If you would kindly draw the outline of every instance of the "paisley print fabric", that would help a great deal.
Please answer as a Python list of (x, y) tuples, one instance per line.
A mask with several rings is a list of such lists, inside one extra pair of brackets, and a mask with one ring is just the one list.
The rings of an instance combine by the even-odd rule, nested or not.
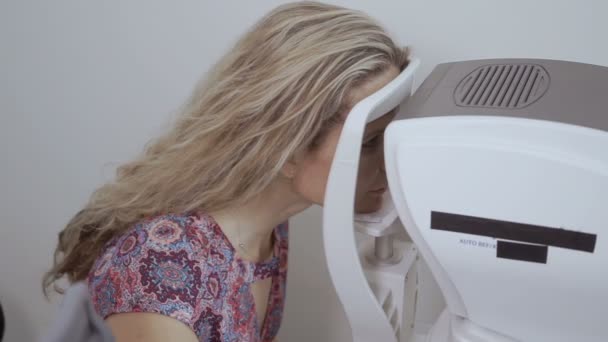
[[(201, 341), (212, 342), (218, 341), (261, 342), (272, 341), (278, 332), (282, 317), (286, 287), (288, 236), (287, 222), (274, 229), (274, 254), (270, 261), (259, 263), (250, 262), (236, 257), (235, 250), (212, 217), (201, 213), (189, 213), (182, 215), (163, 215), (150, 218), (135, 225), (123, 235), (109, 242), (89, 273), (88, 286), (95, 309), (104, 319), (115, 313), (138, 312), (151, 312), (173, 317), (190, 327)], [(266, 313), (263, 326), (258, 326), (254, 299), (251, 290), (252, 282), (272, 277)]]

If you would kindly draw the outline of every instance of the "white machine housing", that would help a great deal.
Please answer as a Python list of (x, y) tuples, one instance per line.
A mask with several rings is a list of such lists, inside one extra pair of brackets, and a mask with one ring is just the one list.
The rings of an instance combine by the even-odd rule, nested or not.
[(411, 77), (417, 61), (394, 81), (353, 108), (346, 122), (328, 182), (324, 218), (325, 247), (331, 276), (352, 327), (354, 341), (390, 341), (403, 340), (386, 321), (386, 314), (377, 303), (361, 269), (361, 262), (356, 253), (353, 224), (354, 184), (351, 178), (356, 176), (360, 139), (365, 123), (404, 100), (402, 111), (385, 133), (385, 159), (391, 197), (400, 219), (419, 253), (428, 264), (447, 304), (446, 309), (424, 340), (429, 342), (526, 341), (608, 341), (608, 250), (604, 236), (608, 231), (608, 88), (608, 68), (585, 64), (550, 60), (500, 59), (439, 64), (410, 99)]
[(608, 89), (608, 68), (584, 64), (559, 61), (510, 59), (472, 61), (439, 65), (404, 107), (401, 117), (387, 128), (385, 148), (387, 173), (395, 206), (410, 236), (429, 265), (445, 297), (454, 341), (608, 341), (606, 321), (608, 306), (608, 243), (600, 238), (608, 231), (608, 115), (606, 96)]

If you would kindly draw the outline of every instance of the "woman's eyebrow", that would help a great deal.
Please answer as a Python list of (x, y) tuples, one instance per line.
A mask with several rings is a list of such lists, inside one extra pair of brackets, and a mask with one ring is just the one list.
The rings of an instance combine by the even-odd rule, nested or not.
[[(367, 137), (372, 136), (385, 130), (386, 128), (386, 126), (382, 127), (377, 127), (379, 128), (369, 130), (364, 133), (364, 136)], [(391, 115), (396, 115), (400, 108), (401, 107), (397, 106), (386, 114), (382, 116)]]
[(383, 132), (384, 130), (384, 128), (379, 128), (365, 132), (364, 137), (364, 139), (372, 137), (378, 134)]

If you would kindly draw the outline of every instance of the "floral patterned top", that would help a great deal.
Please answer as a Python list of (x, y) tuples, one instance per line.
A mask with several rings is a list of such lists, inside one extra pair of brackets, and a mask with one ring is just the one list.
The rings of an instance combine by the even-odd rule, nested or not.
[[(287, 222), (274, 229), (274, 254), (270, 261), (259, 263), (250, 262), (235, 256), (235, 250), (212, 217), (201, 213), (189, 213), (182, 215), (163, 215), (144, 220), (122, 235), (110, 241), (94, 264), (88, 276), (89, 291), (96, 311), (105, 319), (113, 313), (146, 312), (157, 313), (175, 318), (190, 327), (195, 333), (199, 341), (213, 342), (218, 341), (261, 342), (272, 341), (277, 334), (281, 321), (286, 291), (288, 228)], [(254, 281), (272, 277), (264, 325), (260, 327), (257, 319), (254, 299), (250, 286)]]

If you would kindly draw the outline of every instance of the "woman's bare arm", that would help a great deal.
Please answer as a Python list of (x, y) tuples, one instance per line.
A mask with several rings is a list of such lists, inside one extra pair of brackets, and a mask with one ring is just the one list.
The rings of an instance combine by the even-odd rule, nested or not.
[(163, 342), (167, 341), (190, 342), (199, 342), (193, 331), (185, 324), (173, 318), (159, 314), (151, 313), (121, 313), (112, 315), (106, 319), (106, 323), (110, 328), (117, 342)]

